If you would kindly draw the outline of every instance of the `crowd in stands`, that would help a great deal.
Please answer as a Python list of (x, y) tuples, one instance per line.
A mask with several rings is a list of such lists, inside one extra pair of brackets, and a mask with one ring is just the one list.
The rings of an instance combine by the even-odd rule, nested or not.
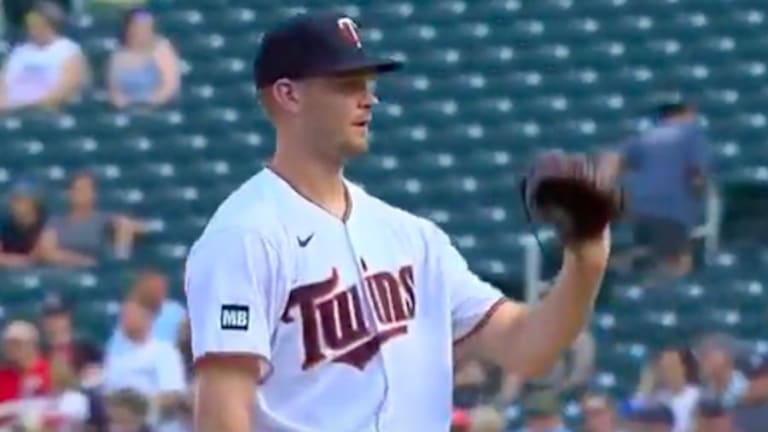
[[(106, 345), (80, 338), (69, 298), (51, 294), (41, 306), (39, 322), (13, 321), (2, 328), (2, 356), (5, 362), (0, 369), (0, 430), (13, 423), (25, 431), (191, 431), (190, 379), (192, 375), (189, 331), (183, 305), (170, 297), (167, 277), (153, 268), (138, 273), (120, 307), (119, 318)], [(595, 358), (600, 345), (586, 328), (548, 377), (526, 381), (469, 359), (456, 365), (453, 431), (508, 432), (509, 419), (523, 419), (525, 432), (567, 432), (563, 412), (574, 409), (585, 432), (761, 432), (768, 426), (768, 416), (762, 406), (768, 399), (768, 362), (744, 353), (738, 342), (727, 335), (713, 334), (685, 346), (672, 346), (658, 352), (644, 370), (634, 393), (618, 399), (595, 384)], [(73, 6), (65, 1), (36, 3), (5, 1), (6, 37), (15, 42), (0, 71), (0, 111), (56, 109), (78, 101), (85, 92), (102, 90), (113, 109), (145, 109), (173, 103), (181, 88), (180, 58), (170, 41), (159, 33), (151, 11), (140, 8), (127, 10), (115, 37), (118, 43), (104, 70), (94, 70), (78, 42), (65, 35), (66, 19)], [(637, 246), (625, 256), (633, 270), (642, 267), (650, 274), (676, 278), (692, 270), (689, 232), (702, 221), (699, 207), (707, 184), (706, 139), (695, 121), (695, 110), (684, 103), (662, 105), (656, 126), (621, 145), (611, 156), (617, 175), (627, 174), (641, 205), (633, 208)], [(36, 179), (17, 179), (10, 190), (6, 216), (0, 222), (0, 266), (9, 271), (30, 266), (91, 267), (106, 259), (131, 260), (135, 240), (151, 228), (135, 215), (115, 213), (99, 206), (97, 178), (84, 170), (70, 178), (66, 211), (53, 211)], [(579, 400), (577, 408), (563, 405), (565, 400)], [(649, 267), (642, 260), (663, 258)]]
[(62, 32), (66, 22), (66, 13), (59, 4), (50, 2), (38, 2), (26, 12), (23, 19), (24, 31), (4, 62), (0, 78), (0, 110), (5, 111), (36, 109), (55, 109), (78, 100), (85, 92), (97, 89), (106, 89), (109, 103), (116, 109), (159, 107), (170, 103), (178, 95), (180, 84), (180, 59), (171, 43), (164, 37), (156, 32), (154, 18), (148, 10), (138, 8), (127, 11), (124, 16), (122, 25), (115, 37), (118, 43), (104, 71), (92, 70), (87, 57), (76, 40), (71, 39)]

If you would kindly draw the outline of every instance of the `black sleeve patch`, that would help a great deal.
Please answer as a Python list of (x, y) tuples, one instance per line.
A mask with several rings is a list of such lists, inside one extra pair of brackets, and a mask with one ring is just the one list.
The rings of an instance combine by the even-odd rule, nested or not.
[(226, 304), (221, 307), (220, 325), (221, 329), (230, 330), (248, 330), (249, 326), (249, 307), (244, 305)]

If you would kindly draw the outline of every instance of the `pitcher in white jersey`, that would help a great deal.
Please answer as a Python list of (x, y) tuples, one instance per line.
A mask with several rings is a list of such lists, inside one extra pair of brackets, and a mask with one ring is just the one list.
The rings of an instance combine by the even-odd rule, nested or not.
[(472, 355), (495, 363), (521, 376), (535, 376), (546, 372), (581, 329), (590, 313), (609, 255), (609, 234), (567, 248), (559, 280), (546, 299), (532, 309), (513, 302), (472, 273), (445, 233), (433, 223), (386, 204), (345, 179), (342, 168), (348, 160), (367, 151), (372, 108), (377, 101), (370, 86), (376, 74), (398, 69), (399, 63), (367, 57), (353, 20), (346, 16), (325, 14), (298, 16), (266, 34), (255, 62), (255, 78), (260, 100), (276, 131), (276, 149), (270, 164), (238, 188), (221, 204), (188, 254), (185, 281), (196, 370), (196, 430), (202, 432), (392, 432), (448, 430), (451, 416), (453, 363), (457, 356)]

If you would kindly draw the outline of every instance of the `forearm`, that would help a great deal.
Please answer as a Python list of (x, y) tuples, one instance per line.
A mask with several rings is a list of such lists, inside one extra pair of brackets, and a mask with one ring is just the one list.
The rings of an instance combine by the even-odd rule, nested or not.
[(199, 392), (196, 399), (195, 408), (195, 425), (194, 430), (200, 432), (251, 432), (251, 425), (252, 407), (243, 401), (220, 395), (217, 398), (212, 395), (201, 392)]

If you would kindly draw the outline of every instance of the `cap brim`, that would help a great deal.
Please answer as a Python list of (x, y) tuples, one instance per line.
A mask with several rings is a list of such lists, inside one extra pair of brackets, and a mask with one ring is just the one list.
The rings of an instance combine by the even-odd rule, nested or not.
[(385, 59), (365, 58), (338, 65), (324, 72), (328, 74), (339, 74), (352, 73), (360, 71), (370, 71), (379, 74), (393, 72), (402, 69), (405, 63), (397, 61)]

